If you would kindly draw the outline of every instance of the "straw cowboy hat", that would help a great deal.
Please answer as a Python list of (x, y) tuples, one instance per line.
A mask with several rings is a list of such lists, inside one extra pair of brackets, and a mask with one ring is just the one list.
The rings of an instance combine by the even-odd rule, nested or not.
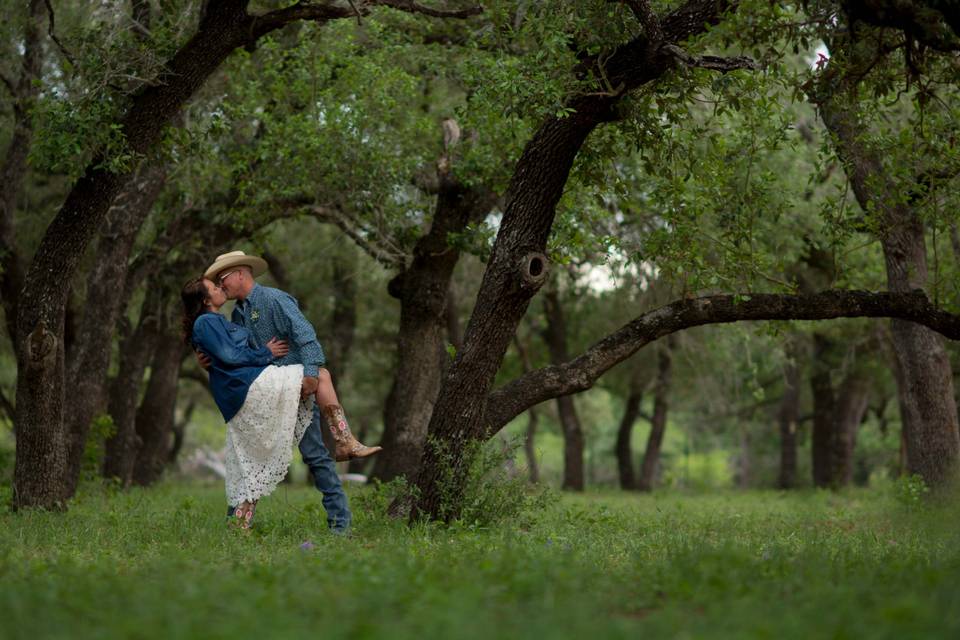
[(242, 251), (234, 251), (218, 256), (215, 261), (204, 273), (204, 278), (213, 279), (220, 273), (233, 267), (242, 266), (246, 266), (250, 268), (254, 278), (258, 277), (268, 270), (268, 264), (262, 258), (255, 256), (248, 256)]

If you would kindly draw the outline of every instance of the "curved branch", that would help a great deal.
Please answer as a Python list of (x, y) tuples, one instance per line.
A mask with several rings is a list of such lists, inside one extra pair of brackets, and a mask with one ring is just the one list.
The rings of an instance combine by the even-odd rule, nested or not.
[(762, 320), (821, 320), (848, 317), (889, 317), (912, 321), (926, 326), (953, 340), (960, 339), (960, 316), (937, 309), (921, 290), (906, 293), (831, 290), (813, 294), (800, 295), (778, 294), (754, 294), (749, 296), (719, 295), (679, 300), (644, 314), (597, 342), (582, 354), (561, 364), (542, 368), (523, 375), (488, 395), (485, 414), (487, 438), (494, 435), (512, 419), (530, 407), (553, 398), (590, 389), (601, 375), (654, 340), (685, 329), (702, 325)]
[(257, 16), (253, 16), (254, 22), (252, 34), (258, 37), (290, 22), (301, 20), (323, 22), (335, 19), (355, 17), (359, 20), (363, 16), (369, 14), (371, 6), (384, 6), (410, 13), (414, 13), (441, 18), (465, 18), (482, 13), (482, 7), (475, 6), (459, 10), (438, 10), (427, 7), (411, 0), (373, 0), (369, 2), (351, 2), (345, 7), (330, 3), (319, 4), (301, 0), (294, 5)]
[[(251, 16), (253, 23), (251, 31), (253, 36), (257, 38), (278, 28), (289, 23), (302, 20), (306, 21), (325, 22), (336, 19), (347, 18), (358, 15), (357, 11), (350, 7), (338, 6), (332, 3), (317, 4), (302, 1), (288, 7), (260, 15)], [(362, 12), (368, 13), (367, 9)]]
[(483, 13), (482, 6), (477, 5), (457, 10), (445, 10), (435, 9), (420, 4), (412, 0), (375, 0), (374, 4), (390, 7), (402, 11), (421, 14), (433, 17), (444, 18), (454, 18), (463, 19)]
[(678, 46), (671, 44), (666, 44), (661, 48), (689, 67), (695, 67), (718, 71), (725, 73), (736, 70), (745, 69), (760, 70), (760, 65), (750, 57), (746, 56), (723, 57), (710, 55), (696, 56), (691, 55)]

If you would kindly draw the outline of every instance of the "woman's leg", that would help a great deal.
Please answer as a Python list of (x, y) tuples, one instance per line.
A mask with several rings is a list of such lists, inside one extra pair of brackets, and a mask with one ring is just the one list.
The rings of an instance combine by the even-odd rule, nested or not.
[(316, 393), (316, 400), (319, 407), (323, 407), (329, 405), (338, 405), (340, 404), (329, 373), (325, 368), (320, 368), (318, 372), (318, 385)]
[(345, 461), (355, 458), (367, 457), (381, 451), (382, 447), (369, 447), (356, 440), (351, 431), (343, 409), (340, 404), (329, 373), (326, 369), (321, 368), (318, 373), (318, 385), (316, 393), (316, 401), (336, 442), (335, 455), (335, 460), (339, 462)]

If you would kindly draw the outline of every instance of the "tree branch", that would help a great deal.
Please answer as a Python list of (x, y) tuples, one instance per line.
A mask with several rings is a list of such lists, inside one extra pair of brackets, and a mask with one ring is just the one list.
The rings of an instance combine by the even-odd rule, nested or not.
[(463, 19), (483, 13), (482, 6), (477, 5), (457, 10), (442, 10), (434, 9), (418, 3), (412, 0), (373, 0), (372, 4), (385, 6), (410, 13), (414, 13), (441, 18), (454, 18)]
[[(286, 24), (299, 20), (319, 22), (326, 22), (331, 20), (352, 17), (359, 14), (354, 8), (338, 6), (332, 3), (316, 4), (310, 2), (300, 1), (295, 4), (285, 8), (272, 11), (265, 14), (253, 16), (252, 35), (257, 38)], [(365, 14), (370, 11), (365, 8), (360, 10)]]
[(659, 20), (651, 8), (648, 0), (608, 0), (614, 2), (620, 2), (627, 5), (641, 24), (649, 40), (653, 42), (659, 42), (663, 40), (663, 34)]
[(511, 420), (531, 406), (556, 397), (589, 389), (601, 375), (654, 340), (685, 329), (701, 325), (763, 320), (821, 320), (845, 317), (889, 317), (912, 321), (926, 326), (953, 340), (960, 339), (960, 316), (936, 308), (921, 290), (905, 293), (830, 290), (819, 293), (803, 295), (775, 294), (754, 294), (750, 296), (719, 295), (679, 300), (642, 315), (596, 343), (580, 355), (562, 364), (545, 367), (523, 375), (488, 395), (485, 414), (488, 438), (496, 433)]
[(896, 29), (926, 46), (942, 52), (960, 51), (960, 15), (955, 2), (941, 2), (890, 0), (846, 0), (841, 4), (852, 22), (860, 22), (876, 27)]
[(320, 221), (334, 224), (367, 254), (390, 270), (403, 269), (405, 265), (405, 256), (390, 251), (367, 238), (358, 231), (359, 224), (349, 218), (349, 216), (338, 207), (334, 206), (310, 205), (305, 207), (305, 211)]
[(459, 10), (438, 10), (427, 7), (411, 0), (384, 0), (350, 1), (347, 7), (339, 6), (333, 3), (318, 4), (302, 0), (294, 5), (254, 17), (253, 33), (258, 37), (283, 25), (298, 20), (324, 22), (335, 19), (354, 17), (360, 20), (362, 16), (368, 15), (372, 6), (384, 6), (410, 13), (414, 13), (441, 18), (465, 18), (482, 13), (482, 7), (475, 6)]
[(77, 67), (74, 59), (55, 34), (55, 14), (52, 6), (50, 0), (44, 0), (47, 10), (49, 18), (48, 30), (48, 34), (51, 39), (56, 45), (64, 57), (72, 66)]
[(723, 57), (710, 55), (696, 56), (691, 55), (678, 46), (671, 44), (665, 44), (660, 48), (665, 51), (687, 66), (709, 69), (725, 73), (736, 70), (743, 69), (759, 70), (761, 66), (751, 58), (747, 56)]

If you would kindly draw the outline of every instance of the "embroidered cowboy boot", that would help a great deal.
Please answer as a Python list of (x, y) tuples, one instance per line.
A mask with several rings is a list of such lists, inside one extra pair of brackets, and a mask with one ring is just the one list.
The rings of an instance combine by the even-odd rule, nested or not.
[(332, 404), (323, 406), (322, 411), (328, 426), (336, 443), (334, 459), (338, 462), (347, 461), (356, 458), (364, 458), (375, 454), (382, 450), (381, 446), (369, 447), (357, 441), (353, 435), (347, 422), (343, 408), (339, 405)]

